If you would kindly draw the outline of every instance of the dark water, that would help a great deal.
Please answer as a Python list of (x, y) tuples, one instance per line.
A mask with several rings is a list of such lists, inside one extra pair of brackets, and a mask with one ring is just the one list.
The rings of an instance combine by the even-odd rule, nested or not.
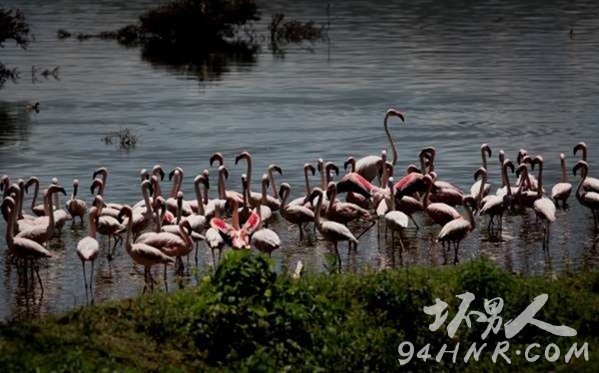
[[(499, 184), (496, 154), (502, 147), (513, 160), (519, 147), (544, 156), (548, 187), (559, 180), (559, 152), (565, 152), (569, 167), (573, 166), (572, 146), (581, 139), (589, 143), (591, 167), (598, 161), (599, 73), (599, 7), (594, 1), (482, 2), (395, 2), (383, 5), (358, 0), (333, 2), (329, 19), (324, 2), (276, 1), (262, 3), (263, 21), (255, 27), (262, 32), (275, 12), (324, 24), (330, 21), (329, 43), (288, 47), (283, 55), (273, 55), (267, 46), (252, 60), (226, 60), (216, 65), (173, 67), (144, 61), (138, 48), (124, 48), (111, 41), (56, 39), (57, 28), (94, 33), (132, 23), (151, 1), (75, 1), (39, 2), (27, 0), (7, 3), (24, 9), (36, 38), (26, 52), (7, 45), (0, 56), (4, 64), (20, 66), (23, 74), (18, 85), (8, 83), (0, 92), (0, 171), (14, 178), (38, 175), (45, 186), (53, 176), (68, 188), (73, 178), (82, 180), (81, 196), (88, 199), (92, 171), (100, 165), (110, 168), (107, 200), (132, 203), (140, 199), (137, 185), (139, 170), (160, 163), (167, 168), (182, 166), (186, 172), (184, 190), (191, 199), (191, 178), (208, 166), (209, 154), (221, 150), (231, 168), (230, 186), (238, 187), (243, 167), (233, 167), (234, 156), (244, 149), (255, 154), (254, 186), (267, 165), (276, 162), (284, 169), (284, 180), (293, 184), (295, 197), (302, 186), (302, 165), (321, 157), (341, 165), (347, 155), (377, 154), (388, 145), (381, 126), (385, 109), (394, 106), (406, 113), (406, 124), (391, 126), (399, 145), (398, 171), (414, 161), (420, 147), (437, 147), (439, 177), (468, 190), (480, 161), (479, 145), (487, 141), (495, 152), (489, 166), (494, 190)], [(550, 250), (544, 253), (534, 215), (506, 217), (502, 244), (490, 242), (485, 230), (477, 230), (462, 244), (461, 261), (486, 255), (511, 271), (527, 274), (549, 274), (597, 267), (597, 252), (590, 214), (571, 197), (568, 211), (558, 211), (558, 221), (553, 225)], [(76, 243), (87, 231), (66, 226), (61, 240), (51, 244), (56, 258), (44, 264), (41, 273), (47, 287), (43, 296), (19, 283), (17, 273), (1, 253), (0, 318), (19, 317), (57, 311), (86, 303), (81, 267), (75, 252)], [(375, 229), (361, 238), (358, 252), (350, 256), (342, 249), (344, 271), (366, 271), (413, 265), (442, 266), (441, 248), (433, 243), (439, 228), (429, 226), (421, 215), (422, 230), (404, 234), (405, 252), (392, 251), (384, 241), (379, 248)], [(92, 297), (97, 301), (139, 294), (143, 285), (143, 273), (121, 248), (112, 264), (103, 256), (97, 260)], [(293, 267), (300, 258), (311, 272), (325, 271), (330, 246), (322, 242), (298, 245), (297, 232), (280, 218), (272, 227), (281, 235), (284, 247), (273, 255), (278, 267)], [(102, 141), (103, 136), (127, 128), (140, 136), (137, 147), (128, 153)], [(60, 65), (60, 80), (40, 78), (35, 84), (30, 78), (30, 65), (43, 69)], [(210, 270), (210, 251), (202, 249), (199, 272)], [(173, 282), (170, 289), (196, 281), (192, 273)], [(26, 102), (41, 102), (40, 114), (25, 111)], [(5, 224), (0, 222), (0, 233), (4, 236)]]

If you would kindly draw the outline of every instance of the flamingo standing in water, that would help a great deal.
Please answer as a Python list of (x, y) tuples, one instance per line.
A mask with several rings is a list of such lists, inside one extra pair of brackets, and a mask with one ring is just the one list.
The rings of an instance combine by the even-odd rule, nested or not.
[(395, 198), (392, 186), (393, 186), (393, 177), (389, 177), (388, 181), (390, 186), (391, 193), (390, 204), (390, 211), (385, 214), (384, 217), (387, 226), (392, 232), (392, 241), (393, 249), (395, 249), (395, 232), (398, 231), (398, 232), (408, 227), (408, 216), (402, 212), (395, 209)]
[[(480, 185), (484, 180), (478, 180), (470, 187), (470, 193), (476, 201), (479, 201), (489, 193), (491, 187), (490, 183), (484, 182), (483, 195), (479, 197), (480, 189), (481, 191)], [(488, 169), (487, 164), (487, 156), (490, 157), (493, 155), (491, 149), (487, 143), (482, 144), (480, 149), (481, 153), (482, 161), (482, 167), (486, 170)]]
[(34, 194), (31, 204), (31, 209), (33, 213), (39, 217), (45, 215), (44, 207), (44, 203), (36, 204), (37, 198), (39, 191), (39, 187), (40, 183), (38, 178), (32, 175), (27, 181), (25, 185), (25, 189), (26, 193), (31, 185), (35, 185)]
[[(599, 179), (592, 177), (586, 176), (583, 186), (583, 189), (589, 191), (599, 192)], [(573, 154), (576, 156), (578, 152), (581, 152), (582, 158), (583, 161), (587, 162), (587, 146), (585, 142), (580, 142), (573, 148)]]
[(424, 211), (433, 222), (442, 226), (446, 225), (449, 222), (462, 216), (459, 213), (455, 208), (444, 203), (436, 202), (431, 204), (429, 197), (432, 189), (434, 185), (434, 182), (430, 175), (425, 175), (423, 179), (424, 184), (427, 186), (425, 194), (423, 200)]
[(79, 182), (76, 178), (73, 182), (73, 191), (70, 199), (66, 201), (66, 206), (68, 213), (72, 216), (73, 220), (73, 225), (75, 222), (75, 218), (78, 217), (80, 218), (81, 224), (83, 224), (83, 218), (87, 210), (87, 206), (84, 200), (77, 199), (77, 193), (79, 185)]
[(98, 242), (96, 238), (97, 226), (97, 222), (99, 217), (98, 210), (94, 205), (90, 210), (89, 215), (89, 231), (88, 235), (79, 241), (77, 247), (77, 254), (81, 261), (86, 289), (88, 285), (85, 270), (85, 262), (87, 261), (91, 262), (91, 270), (89, 287), (91, 289), (93, 281), (93, 273), (94, 263), (100, 251)]
[(133, 218), (132, 220), (133, 210), (127, 205), (123, 205), (119, 214), (119, 220), (124, 216), (128, 218), (126, 238), (125, 239), (125, 247), (128, 254), (135, 262), (144, 266), (144, 277), (145, 283), (143, 293), (146, 290), (148, 281), (149, 279), (152, 291), (156, 280), (152, 278), (151, 267), (157, 264), (166, 264), (173, 263), (174, 265), (175, 260), (158, 249), (145, 243), (133, 243), (132, 236)]
[[(215, 257), (215, 250), (218, 250), (219, 254), (218, 256), (220, 261), (222, 251), (225, 245), (225, 242), (219, 231), (219, 230), (210, 227), (206, 230), (205, 239), (207, 245), (211, 251), (213, 262), (214, 268), (216, 268), (218, 264)], [(221, 206), (215, 206), (215, 210), (214, 215), (216, 218), (220, 218), (221, 210)]]
[(580, 204), (590, 209), (593, 215), (594, 223), (595, 230), (597, 230), (599, 222), (599, 193), (592, 191), (584, 189), (585, 182), (588, 177), (588, 169), (589, 167), (587, 161), (579, 160), (573, 169), (574, 176), (580, 168), (581, 178), (576, 192), (576, 196)]
[(295, 204), (287, 203), (291, 189), (290, 185), (287, 183), (282, 183), (280, 187), (279, 194), (281, 198), (281, 207), (280, 211), (283, 218), (289, 222), (298, 226), (299, 232), (299, 236), (300, 242), (303, 238), (304, 232), (303, 226), (315, 220), (314, 219), (314, 211), (313, 211), (302, 204)]
[(10, 220), (7, 226), (5, 237), (9, 252), (17, 258), (25, 261), (26, 266), (28, 261), (33, 263), (33, 269), (37, 276), (40, 287), (43, 294), (43, 286), (41, 278), (39, 274), (39, 268), (37, 261), (44, 258), (52, 258), (52, 254), (48, 250), (38, 243), (27, 238), (16, 236), (14, 234), (14, 228), (16, 224), (16, 220), (18, 213), (15, 201), (10, 197), (5, 197), (0, 208), (3, 211), (10, 208)]
[[(374, 180), (379, 175), (380, 157), (375, 155), (370, 155), (356, 160), (355, 167), (355, 171), (369, 181)], [(390, 144), (393, 155), (392, 162), (393, 167), (397, 162), (397, 150), (395, 142), (389, 130), (388, 123), (389, 118), (393, 116), (397, 117), (403, 122), (405, 121), (404, 114), (397, 110), (392, 108), (387, 110), (385, 115), (383, 124), (386, 135)]]
[(331, 221), (322, 221), (320, 218), (323, 199), (323, 191), (316, 187), (311, 194), (310, 201), (317, 199), (315, 210), (314, 222), (317, 229), (326, 240), (333, 243), (338, 262), (338, 266), (341, 267), (341, 258), (338, 249), (338, 242), (343, 241), (348, 241), (348, 249), (351, 250), (352, 243), (357, 249), (358, 240), (345, 225)]
[(536, 156), (533, 162), (533, 166), (538, 164), (539, 170), (537, 179), (538, 183), (537, 194), (537, 198), (533, 204), (533, 209), (537, 217), (542, 220), (544, 231), (544, 239), (543, 246), (548, 248), (550, 233), (550, 224), (556, 220), (555, 211), (556, 213), (556, 206), (552, 200), (543, 195), (543, 184), (542, 180), (543, 172), (543, 158), (540, 156)]
[(497, 215), (499, 218), (499, 231), (502, 231), (502, 219), (505, 211), (513, 202), (513, 198), (507, 172), (507, 169), (510, 168), (512, 173), (514, 172), (514, 165), (509, 159), (505, 159), (502, 165), (502, 178), (506, 184), (506, 194), (490, 194), (486, 196), (481, 200), (479, 214), (481, 215), (489, 215), (490, 217), (489, 224), (487, 228), (490, 232), (492, 226), (494, 225), (494, 220)]
[(448, 251), (451, 247), (452, 242), (454, 246), (454, 264), (458, 263), (458, 254), (461, 241), (467, 237), (471, 231), (475, 230), (476, 224), (472, 213), (472, 209), (476, 204), (475, 200), (469, 195), (464, 196), (463, 205), (466, 211), (466, 218), (461, 216), (445, 224), (437, 236), (437, 242), (448, 243)]
[(251, 244), (261, 252), (266, 253), (271, 257), (272, 252), (280, 248), (281, 244), (280, 238), (277, 233), (270, 229), (262, 227), (263, 223), (262, 217), (264, 216), (264, 212), (263, 208), (270, 212), (269, 207), (261, 204), (266, 202), (266, 189), (269, 182), (268, 175), (264, 174), (262, 178), (262, 192), (263, 196), (260, 204), (256, 208), (260, 213), (261, 217), (259, 225), (251, 237)]
[[(313, 177), (316, 173), (316, 169), (309, 163), (305, 163), (303, 167), (305, 187), (306, 193), (304, 197), (300, 197), (290, 201), (288, 205), (302, 205), (308, 208), (310, 208), (309, 198), (311, 193), (312, 189), (310, 185), (309, 174), (311, 173)], [(281, 189), (279, 189), (279, 196), (281, 196)]]
[(569, 182), (566, 167), (565, 155), (562, 152), (560, 155), (561, 177), (560, 182), (554, 185), (552, 189), (551, 197), (554, 201), (557, 207), (560, 200), (562, 203), (562, 207), (566, 208), (567, 200), (571, 194), (572, 186)]

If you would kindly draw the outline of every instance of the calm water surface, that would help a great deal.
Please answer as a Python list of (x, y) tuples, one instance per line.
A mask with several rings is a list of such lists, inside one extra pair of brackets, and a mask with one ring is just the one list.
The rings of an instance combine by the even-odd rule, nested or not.
[[(0, 173), (16, 178), (37, 175), (46, 186), (53, 176), (69, 189), (73, 177), (82, 180), (81, 197), (90, 200), (88, 188), (94, 168), (106, 165), (110, 170), (106, 199), (131, 203), (139, 200), (138, 171), (160, 162), (167, 170), (179, 165), (187, 171), (184, 190), (191, 199), (191, 178), (208, 166), (208, 158), (214, 150), (225, 154), (231, 173), (229, 185), (237, 189), (243, 168), (233, 166), (234, 155), (246, 149), (255, 156), (254, 186), (267, 165), (276, 162), (285, 170), (281, 181), (291, 182), (296, 197), (303, 183), (301, 166), (320, 157), (342, 164), (346, 156), (376, 154), (388, 145), (382, 129), (383, 114), (390, 105), (406, 112), (406, 124), (391, 124), (399, 146), (398, 171), (415, 162), (419, 148), (430, 145), (437, 147), (439, 177), (468, 190), (480, 161), (479, 145), (487, 141), (495, 152), (489, 166), (494, 188), (498, 186), (497, 150), (503, 148), (513, 160), (519, 147), (545, 156), (547, 184), (559, 181), (559, 152), (565, 152), (569, 167), (573, 166), (572, 146), (582, 139), (590, 145), (590, 165), (598, 164), (599, 70), (599, 6), (594, 1), (530, 2), (499, 6), (499, 2), (464, 2), (450, 7), (437, 2), (394, 2), (381, 6), (358, 0), (333, 2), (330, 19), (323, 3), (315, 1), (274, 1), (262, 3), (263, 19), (255, 28), (264, 31), (272, 13), (285, 12), (288, 16), (324, 24), (330, 21), (329, 42), (287, 48), (284, 55), (273, 55), (266, 45), (253, 61), (225, 61), (224, 65), (178, 68), (146, 62), (137, 48), (124, 48), (111, 41), (56, 39), (57, 28), (86, 32), (110, 30), (133, 22), (151, 1), (69, 1), (41, 2), (24, 0), (7, 2), (24, 10), (36, 39), (25, 52), (8, 45), (2, 51), (2, 62), (22, 68), (20, 84), (7, 84), (0, 92)], [(76, 242), (88, 231), (67, 224), (60, 239), (50, 245), (57, 257), (43, 264), (41, 275), (47, 288), (43, 296), (19, 282), (16, 269), (4, 259), (5, 242), (0, 240), (0, 318), (25, 317), (68, 309), (88, 302), (137, 295), (143, 286), (143, 270), (135, 266), (122, 247), (110, 264), (104, 255), (97, 260), (92, 294), (86, 296), (80, 263), (75, 253)], [(527, 274), (549, 274), (597, 267), (597, 251), (590, 214), (571, 197), (568, 211), (559, 210), (549, 252), (542, 251), (540, 230), (536, 227), (534, 215), (506, 217), (502, 243), (490, 242), (484, 229), (476, 231), (462, 244), (461, 261), (487, 255), (510, 271)], [(384, 241), (379, 245), (375, 228), (361, 238), (358, 252), (350, 256), (342, 249), (343, 270), (355, 272), (413, 265), (443, 266), (443, 255), (434, 240), (439, 229), (418, 218), (424, 229), (404, 233), (405, 251), (392, 251)], [(283, 248), (273, 255), (279, 268), (292, 267), (301, 259), (312, 272), (326, 271), (330, 247), (310, 234), (309, 243), (298, 244), (297, 231), (280, 218), (272, 225), (282, 238)], [(127, 128), (140, 136), (136, 149), (126, 152), (102, 141), (103, 136)], [(60, 66), (60, 81), (51, 78), (32, 83), (29, 72), (32, 64), (41, 69)], [(209, 251), (202, 247), (198, 271), (208, 271), (212, 263)], [(171, 289), (195, 282), (192, 269), (184, 278), (171, 278)], [(26, 112), (26, 102), (41, 102), (40, 114)], [(0, 233), (4, 237), (5, 223), (1, 222)]]

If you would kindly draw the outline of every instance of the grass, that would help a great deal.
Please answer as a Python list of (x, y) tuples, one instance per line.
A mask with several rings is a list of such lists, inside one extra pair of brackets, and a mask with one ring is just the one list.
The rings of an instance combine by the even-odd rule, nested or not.
[[(419, 349), (429, 343), (433, 358), (445, 342), (451, 350), (459, 341), (462, 348), (454, 365), (447, 354), (441, 363), (413, 359), (405, 368), (409, 370), (462, 371), (499, 370), (539, 371), (575, 369), (597, 372), (597, 321), (599, 280), (596, 272), (565, 274), (559, 278), (524, 278), (507, 273), (486, 260), (479, 260), (454, 267), (396, 270), (364, 275), (309, 275), (297, 281), (276, 273), (268, 257), (251, 253), (229, 252), (215, 275), (203, 277), (199, 286), (169, 294), (160, 293), (128, 300), (115, 301), (33, 321), (0, 324), (0, 371), (89, 371), (106, 370), (147, 371), (218, 370), (229, 369), (241, 371), (298, 370), (320, 371), (325, 370), (395, 370), (399, 369), (397, 345), (410, 340)], [(534, 363), (524, 362), (513, 353), (511, 366), (501, 359), (495, 364), (491, 362), (491, 353), (484, 354), (478, 362), (463, 363), (466, 348), (475, 341), (480, 345), (484, 324), (469, 329), (462, 324), (453, 340), (448, 337), (444, 325), (436, 333), (427, 329), (433, 318), (422, 311), (422, 307), (432, 305), (436, 296), (449, 304), (451, 320), (460, 302), (455, 296), (469, 290), (477, 296), (470, 309), (482, 310), (482, 298), (502, 297), (506, 302), (501, 317), (506, 320), (516, 317), (540, 293), (549, 293), (549, 300), (535, 317), (555, 325), (565, 324), (579, 331), (577, 337), (558, 337), (530, 325), (510, 341), (512, 352), (533, 342), (539, 343), (541, 359)], [(574, 342), (589, 344), (589, 362), (578, 358), (565, 365), (563, 356)], [(550, 342), (558, 345), (563, 353), (557, 363), (549, 363), (543, 357), (543, 350)], [(498, 335), (491, 334), (484, 342), (493, 345), (505, 339), (502, 328)]]

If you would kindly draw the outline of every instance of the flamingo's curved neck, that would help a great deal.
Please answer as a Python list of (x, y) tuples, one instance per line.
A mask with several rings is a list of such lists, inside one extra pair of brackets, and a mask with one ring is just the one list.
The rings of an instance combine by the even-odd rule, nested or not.
[(35, 206), (39, 191), (39, 182), (35, 181), (34, 184), (35, 184), (34, 195), (32, 201), (31, 206), (32, 210)]
[(468, 203), (466, 203), (465, 202), (464, 207), (466, 211), (467, 220), (468, 220), (471, 226), (471, 230), (474, 230), (476, 227), (476, 223), (471, 209)]
[(97, 230), (96, 221), (98, 215), (98, 211), (96, 207), (92, 207), (89, 214), (90, 223), (89, 228), (89, 236), (93, 238), (96, 238), (96, 234)]
[[(384, 119), (384, 128), (385, 132), (390, 144), (393, 155), (392, 161), (392, 165), (396, 166), (398, 156), (397, 155), (396, 143), (395, 142), (389, 130), (388, 125), (388, 118), (390, 117), (390, 113), (387, 113), (387, 114)], [(382, 166), (385, 167), (385, 165)]]
[(538, 181), (537, 190), (537, 198), (541, 198), (543, 193), (543, 184), (542, 180), (543, 172), (543, 164), (541, 161), (539, 164), (539, 171), (537, 179), (538, 178), (537, 183)]
[(569, 181), (567, 172), (565, 158), (561, 158), (560, 162), (561, 164), (561, 182), (564, 183), (568, 183)]
[(281, 208), (282, 208), (286, 207), (288, 198), (290, 193), (290, 189), (286, 188), (285, 188), (283, 192), (281, 204)]
[(264, 180), (262, 183), (262, 194), (260, 202), (262, 204), (267, 204), (267, 180)]
[(269, 182), (271, 186), (272, 194), (275, 199), (278, 199), (277, 191), (273, 169), (269, 169), (268, 172), (268, 176)]
[(483, 197), (485, 186), (487, 182), (487, 173), (485, 172), (483, 172), (480, 186), (479, 191), (477, 198), (477, 202), (479, 205)]
[(316, 226), (320, 228), (321, 226), (320, 216), (322, 204), (323, 202), (323, 194), (321, 193), (316, 197), (318, 198), (317, 203), (314, 214), (314, 222), (316, 225)]
[[(304, 170), (305, 184), (306, 192), (306, 196), (309, 197), (311, 192), (311, 190), (309, 178), (309, 169), (305, 168)], [(289, 194), (289, 193), (290, 192), (286, 193)]]
[(203, 216), (204, 215), (205, 215), (204, 203), (201, 194), (200, 187), (199, 185), (201, 181), (199, 181), (195, 183), (195, 190), (196, 198), (198, 209), (198, 214)]
[(232, 199), (232, 225), (236, 230), (240, 230), (241, 229), (240, 227), (239, 216), (238, 205), (237, 201), (234, 199)]
[(48, 229), (49, 231), (53, 232), (55, 222), (54, 219), (54, 214), (51, 201), (52, 199), (52, 192), (47, 192), (45, 196), (44, 197), (44, 211), (48, 217), (49, 218), (49, 222)]
[(487, 169), (487, 157), (485, 148), (481, 148), (482, 163), (484, 168)]
[(509, 181), (509, 177), (507, 171), (507, 165), (503, 165), (502, 168), (502, 180), (504, 180), (504, 185), (507, 189), (507, 194), (508, 196), (511, 195), (511, 186)]
[(148, 214), (152, 214), (151, 201), (150, 202), (149, 191), (147, 185), (148, 184), (142, 184), (142, 189), (141, 187), (142, 193), (142, 194), (146, 207), (146, 213)]
[(579, 199), (580, 201), (581, 196), (581, 192), (584, 182), (587, 177), (587, 173), (586, 169), (582, 169), (581, 172), (581, 178), (579, 184), (577, 188), (576, 195), (578, 200)]

